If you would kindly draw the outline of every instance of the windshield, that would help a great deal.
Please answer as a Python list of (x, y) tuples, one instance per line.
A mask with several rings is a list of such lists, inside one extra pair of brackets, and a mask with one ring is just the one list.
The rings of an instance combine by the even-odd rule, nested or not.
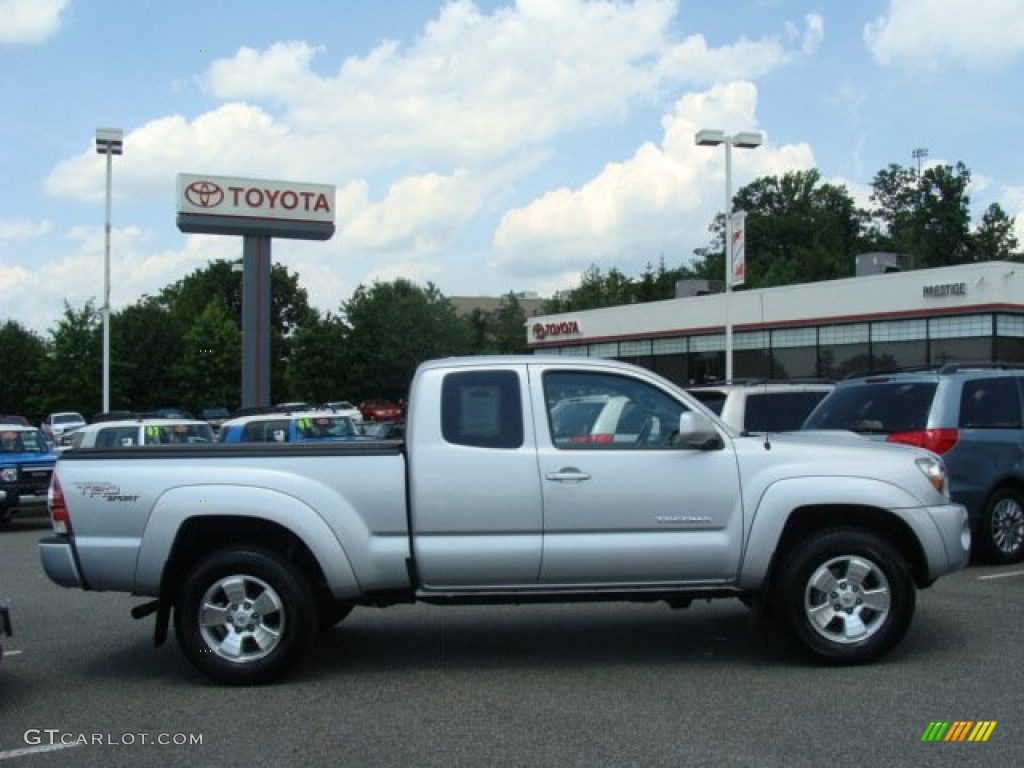
[(296, 426), (298, 439), (303, 440), (332, 439), (357, 436), (358, 432), (351, 418), (344, 416), (316, 416), (318, 417), (301, 418), (296, 421)]
[(933, 397), (938, 384), (934, 382), (889, 381), (837, 388), (811, 414), (803, 425), (803, 429), (836, 429), (849, 430), (864, 434), (886, 434), (925, 429)]
[(0, 452), (13, 454), (24, 453), (44, 453), (48, 451), (43, 438), (37, 430), (28, 431), (7, 431), (0, 433)]

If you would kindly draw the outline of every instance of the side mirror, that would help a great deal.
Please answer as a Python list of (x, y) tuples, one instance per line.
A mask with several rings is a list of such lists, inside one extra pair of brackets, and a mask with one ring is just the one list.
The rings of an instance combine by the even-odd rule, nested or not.
[(676, 447), (698, 450), (717, 450), (724, 447), (724, 443), (718, 430), (712, 421), (704, 414), (694, 411), (685, 411), (680, 414), (678, 438), (675, 442)]

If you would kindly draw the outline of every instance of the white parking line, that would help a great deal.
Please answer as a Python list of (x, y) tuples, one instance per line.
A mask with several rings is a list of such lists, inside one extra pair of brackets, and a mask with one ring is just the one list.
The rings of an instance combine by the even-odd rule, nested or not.
[(1009, 572), (992, 574), (978, 577), (981, 580), (989, 580), (1019, 576), (1024, 576), (1024, 571), (1013, 571)]
[(47, 745), (24, 748), (0, 752), (0, 760), (25, 756), (31, 754), (55, 751), (80, 746), (79, 744), (57, 744), (53, 745)]
[(5, 650), (3, 653), (4, 657), (9, 656), (19, 655), (24, 652), (20, 650)]

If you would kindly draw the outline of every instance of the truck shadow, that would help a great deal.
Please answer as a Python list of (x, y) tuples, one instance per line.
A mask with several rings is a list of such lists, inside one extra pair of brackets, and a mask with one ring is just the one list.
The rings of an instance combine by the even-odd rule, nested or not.
[(686, 611), (674, 611), (665, 607), (624, 604), (549, 606), (456, 607), (416, 607), (416, 615), (388, 617), (371, 609), (357, 610), (349, 619), (320, 637), (299, 675), (379, 673), (382, 669), (401, 670), (496, 668), (591, 667), (639, 663), (647, 665), (700, 663), (749, 664), (805, 664), (803, 657), (773, 637), (751, 632), (751, 613), (738, 603), (731, 605), (698, 606)]

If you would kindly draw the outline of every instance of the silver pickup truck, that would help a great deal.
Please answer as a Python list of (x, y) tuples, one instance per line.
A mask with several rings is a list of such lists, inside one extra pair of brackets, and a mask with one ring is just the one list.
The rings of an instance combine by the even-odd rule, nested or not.
[(480, 357), (431, 361), (420, 366), (411, 384), (405, 441), (277, 445), (158, 446), (71, 451), (58, 460), (49, 495), (53, 533), (38, 544), (43, 565), (51, 580), (66, 587), (127, 592), (153, 598), (132, 611), (136, 617), (156, 613), (156, 643), (164, 639), (172, 618), (180, 646), (191, 662), (214, 681), (254, 685), (279, 678), (300, 659), (318, 628), (331, 627), (357, 605), (381, 606), (414, 601), (449, 604), (592, 600), (661, 600), (680, 608), (699, 598), (739, 598), (780, 625), (813, 654), (832, 663), (863, 663), (878, 658), (899, 643), (911, 622), (917, 590), (965, 564), (971, 542), (964, 508), (949, 501), (944, 465), (934, 454), (905, 446), (872, 443), (848, 433), (743, 436), (728, 428), (679, 388), (649, 371), (614, 361), (567, 357)]

